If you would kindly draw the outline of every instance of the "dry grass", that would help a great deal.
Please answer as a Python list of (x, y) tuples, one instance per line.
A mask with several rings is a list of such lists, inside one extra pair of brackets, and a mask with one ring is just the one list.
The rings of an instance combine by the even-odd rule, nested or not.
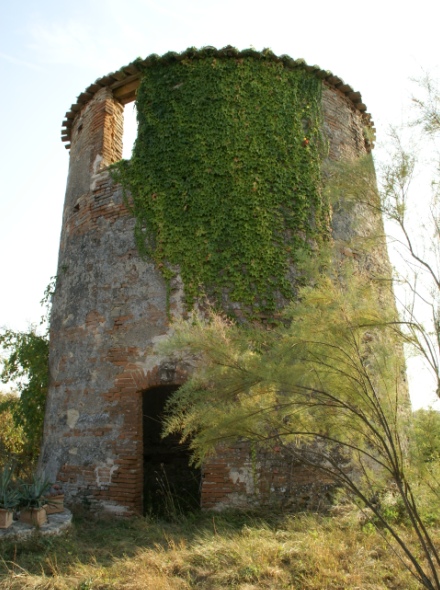
[(283, 516), (277, 515), (260, 518), (236, 514), (223, 515), (201, 514), (173, 524), (140, 518), (122, 521), (77, 519), (71, 533), (59, 538), (42, 538), (37, 536), (27, 543), (0, 545), (0, 590), (30, 589), (49, 590), (92, 590), (117, 589), (132, 590), (145, 589), (158, 590), (217, 589), (234, 588), (242, 590), (265, 589), (338, 590), (373, 590), (388, 589), (415, 590), (418, 586), (379, 534), (370, 526), (362, 527), (357, 521), (338, 518), (325, 518), (314, 515)]

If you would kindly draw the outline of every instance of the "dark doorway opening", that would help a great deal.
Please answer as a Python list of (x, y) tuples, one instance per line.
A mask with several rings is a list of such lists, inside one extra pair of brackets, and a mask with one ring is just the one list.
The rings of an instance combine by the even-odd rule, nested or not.
[(166, 403), (172, 393), (176, 391), (179, 386), (173, 385), (152, 387), (143, 393), (143, 458), (144, 480), (144, 513), (151, 513), (163, 516), (174, 516), (200, 508), (200, 493), (201, 473), (199, 469), (189, 466), (190, 453), (187, 445), (181, 444), (178, 435), (169, 435), (165, 438), (161, 438), (163, 419)]

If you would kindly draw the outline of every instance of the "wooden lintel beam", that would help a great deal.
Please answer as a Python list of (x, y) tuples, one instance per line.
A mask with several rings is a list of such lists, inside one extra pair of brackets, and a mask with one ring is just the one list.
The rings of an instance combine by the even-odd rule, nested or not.
[(114, 91), (117, 89), (122, 88), (129, 84), (136, 81), (139, 82), (140, 75), (141, 75), (139, 71), (138, 73), (128, 76), (123, 80), (119, 80), (110, 85), (110, 88)]
[(136, 94), (136, 90), (138, 89), (140, 81), (138, 76), (138, 78), (129, 83), (114, 90), (113, 94), (115, 98), (119, 100), (122, 104), (126, 104), (135, 100)]

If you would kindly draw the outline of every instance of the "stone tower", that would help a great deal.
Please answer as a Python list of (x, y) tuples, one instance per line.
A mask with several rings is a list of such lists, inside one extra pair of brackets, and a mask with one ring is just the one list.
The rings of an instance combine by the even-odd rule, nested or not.
[[(282, 468), (272, 470), (273, 458), (260, 458), (257, 482), (252, 476), (250, 453), (246, 445), (222, 450), (203, 467), (203, 474), (187, 469), (187, 453), (173, 440), (160, 441), (160, 418), (166, 398), (185, 380), (188, 369), (156, 354), (155, 344), (168, 333), (171, 318), (180, 316), (185, 310), (185, 286), (178, 274), (171, 279), (171, 289), (156, 260), (140, 255), (134, 239), (136, 220), (125, 199), (121, 186), (113, 181), (108, 167), (121, 159), (124, 105), (134, 100), (141, 81), (150, 67), (165, 73), (185, 67), (193, 60), (208, 60), (215, 75), (218, 61), (227, 60), (239, 66), (249, 60), (259, 68), (272, 67), (274, 88), (286, 71), (320, 81), (320, 135), (326, 145), (325, 158), (334, 161), (353, 161), (369, 153), (374, 129), (360, 94), (331, 73), (284, 56), (278, 58), (269, 52), (239, 51), (229, 47), (218, 51), (212, 48), (138, 60), (98, 80), (83, 92), (67, 113), (61, 137), (70, 151), (70, 164), (63, 216), (56, 289), (53, 301), (50, 337), (50, 386), (47, 403), (41, 465), (49, 478), (63, 481), (69, 501), (120, 514), (142, 513), (146, 497), (161, 492), (150, 481), (159, 481), (161, 472), (174, 473), (174, 486), (195, 495), (203, 507), (214, 508), (245, 505), (257, 498), (263, 503), (269, 501), (282, 501), (287, 485), (293, 504), (296, 491), (310, 490), (317, 479), (300, 466), (291, 466), (288, 477)], [(356, 255), (346, 242), (355, 235), (368, 235), (380, 228), (381, 221), (377, 214), (360, 204), (351, 211), (335, 210), (332, 214), (332, 237), (341, 243), (341, 252), (349, 257)], [(297, 149), (306, 149), (309, 141), (306, 124)], [(386, 261), (385, 245), (381, 244), (378, 256)], [(170, 94), (180, 92), (178, 83), (169, 88)], [(240, 124), (231, 117), (231, 129)], [(212, 153), (217, 147), (211, 144), (208, 151)], [(188, 144), (201, 140), (194, 136)]]

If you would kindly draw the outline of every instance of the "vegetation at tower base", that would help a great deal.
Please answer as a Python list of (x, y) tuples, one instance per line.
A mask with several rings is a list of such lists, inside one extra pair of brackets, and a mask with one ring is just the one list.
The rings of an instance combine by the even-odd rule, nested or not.
[[(300, 289), (298, 301), (291, 303), (286, 313), (286, 323), (270, 330), (240, 326), (214, 315), (209, 322), (195, 318), (180, 325), (163, 350), (199, 357), (198, 369), (172, 398), (165, 432), (181, 432), (184, 440), (190, 440), (196, 461), (201, 462), (220, 445), (244, 440), (292, 458), (325, 475), (344, 489), (359, 506), (373, 514), (376, 524), (387, 531), (389, 541), (400, 554), (416, 578), (427, 588), (440, 588), (437, 570), (440, 566), (440, 558), (419, 509), (413, 489), (411, 470), (406, 453), (410, 414), (407, 400), (401, 386), (404, 371), (393, 306), (386, 307), (382, 294), (376, 285), (349, 265), (345, 273), (338, 276), (321, 276), (313, 286)], [(407, 543), (393, 522), (392, 511), (399, 512), (418, 538), (418, 547)], [(423, 552), (425, 563), (419, 558), (419, 549)]]
[[(414, 152), (405, 150), (398, 141), (397, 148), (385, 170), (383, 192), (385, 211), (402, 231), (396, 238), (406, 246), (406, 259), (410, 273), (403, 279), (410, 289), (412, 303), (420, 299), (428, 301), (434, 321), (431, 326), (425, 324), (418, 305), (406, 306), (403, 321), (398, 321), (392, 308), (379, 313), (380, 285), (360, 274), (361, 266), (355, 268), (354, 279), (345, 280), (335, 268), (299, 292), (287, 313), (292, 323), (269, 330), (238, 327), (215, 315), (210, 323), (197, 319), (181, 325), (167, 348), (198, 356), (201, 360), (199, 371), (175, 396), (171, 404), (167, 429), (179, 430), (192, 439), (196, 461), (201, 459), (223, 440), (229, 443), (241, 437), (296, 456), (298, 460), (329, 474), (375, 515), (373, 521), (387, 530), (418, 581), (424, 588), (440, 588), (439, 575), (440, 559), (427, 525), (438, 520), (439, 509), (438, 412), (418, 411), (411, 427), (397, 387), (403, 373), (398, 354), (394, 359), (390, 352), (409, 343), (425, 357), (438, 380), (438, 258), (439, 230), (438, 159), (433, 175), (433, 199), (425, 229), (425, 237), (433, 238), (426, 250), (418, 249), (408, 221), (409, 187), (414, 171)], [(368, 176), (363, 174), (364, 163), (337, 165), (329, 190), (341, 193), (354, 204), (370, 192)], [(440, 93), (433, 93), (430, 85), (427, 101), (419, 101), (423, 139), (438, 132)], [(416, 533), (415, 540), (408, 543), (395, 525), (399, 518)], [(346, 467), (359, 466), (364, 477), (357, 477)], [(340, 449), (345, 462), (333, 453), (335, 446)]]
[(115, 164), (113, 175), (130, 195), (129, 202), (136, 220), (136, 239), (141, 252), (153, 258), (167, 280), (178, 268), (184, 283), (186, 301), (189, 307), (204, 293), (219, 309), (240, 310), (237, 315), (269, 315), (294, 296), (295, 282), (292, 273), (298, 262), (328, 235), (329, 208), (322, 195), (320, 164), (324, 147), (321, 135), (321, 80), (304, 70), (290, 67), (289, 58), (277, 58), (269, 51), (258, 52), (250, 50), (228, 55), (216, 50), (188, 50), (180, 55), (173, 53), (153, 59), (145, 69), (137, 97), (138, 135), (131, 160)]

